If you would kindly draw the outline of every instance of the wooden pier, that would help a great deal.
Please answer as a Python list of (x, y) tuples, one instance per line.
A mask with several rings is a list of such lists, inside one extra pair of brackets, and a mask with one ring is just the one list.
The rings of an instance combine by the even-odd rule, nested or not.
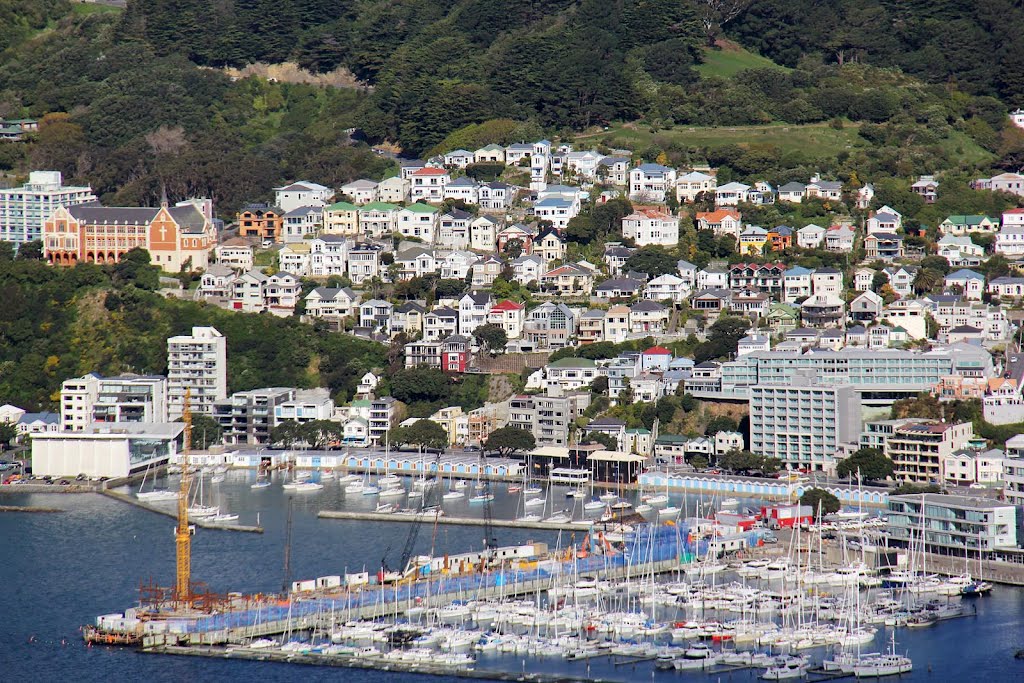
[(593, 527), (602, 523), (583, 520), (564, 523), (535, 522), (501, 519), (486, 520), (482, 518), (455, 517), (429, 512), (417, 514), (387, 513), (321, 510), (318, 514), (319, 518), (329, 519), (408, 523), (431, 523), (467, 526), (490, 526), (500, 528), (513, 528), (555, 531), (563, 530), (570, 531), (588, 531)]
[[(111, 498), (174, 519), (178, 518), (176, 507), (166, 509), (143, 502), (131, 495), (108, 490), (100, 490), (96, 492)], [(190, 523), (198, 527), (206, 529), (256, 533), (264, 533), (263, 526), (233, 524), (229, 523), (218, 523), (200, 519), (191, 519)]]

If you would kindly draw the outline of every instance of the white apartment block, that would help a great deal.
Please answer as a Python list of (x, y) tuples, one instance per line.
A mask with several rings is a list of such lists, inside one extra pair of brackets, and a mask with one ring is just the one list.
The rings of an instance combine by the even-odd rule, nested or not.
[(191, 412), (212, 414), (213, 402), (227, 398), (227, 377), (226, 338), (214, 327), (193, 327), (190, 334), (168, 338), (168, 414), (171, 421), (182, 417), (186, 390), (191, 390), (190, 407)]
[(58, 206), (68, 207), (97, 200), (90, 187), (62, 186), (62, 174), (57, 171), (34, 171), (29, 173), (29, 181), (24, 185), (16, 188), (0, 189), (0, 241), (12, 242), (16, 247), (30, 241), (41, 240), (44, 221), (51, 215)]

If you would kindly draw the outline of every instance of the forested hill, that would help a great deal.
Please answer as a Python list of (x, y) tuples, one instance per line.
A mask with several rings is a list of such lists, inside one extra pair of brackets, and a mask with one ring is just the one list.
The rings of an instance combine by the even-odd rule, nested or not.
[[(0, 0), (0, 117), (44, 117), (40, 130), (27, 144), (0, 144), (0, 171), (22, 175), (31, 168), (59, 169), (71, 180), (91, 183), (106, 203), (143, 204), (156, 202), (164, 185), (172, 198), (211, 196), (224, 216), (248, 201), (267, 199), (269, 187), (304, 176), (331, 185), (386, 174), (390, 165), (345, 132), (357, 127), (373, 142), (395, 142), (406, 154), (423, 155), (460, 144), (508, 143), (541, 135), (567, 138), (584, 129), (620, 122), (642, 122), (649, 133), (679, 127), (829, 123), (838, 130), (852, 120), (855, 142), (834, 152), (806, 144), (753, 151), (779, 160), (735, 169), (741, 176), (806, 165), (822, 172), (902, 175), (957, 170), (969, 177), (984, 166), (1015, 169), (1024, 159), (1024, 141), (1006, 128), (1006, 109), (1024, 104), (1023, 9), (1009, 0), (973, 4), (951, 0), (542, 0), (130, 0), (124, 12), (62, 0)], [(290, 60), (318, 73), (347, 68), (366, 88), (331, 88), (250, 78), (230, 80), (219, 67)], [(652, 159), (665, 152), (670, 163), (711, 159), (707, 149), (663, 144), (636, 149)], [(864, 165), (857, 147), (877, 151), (883, 159)], [(458, 134), (483, 121), (486, 135)]]

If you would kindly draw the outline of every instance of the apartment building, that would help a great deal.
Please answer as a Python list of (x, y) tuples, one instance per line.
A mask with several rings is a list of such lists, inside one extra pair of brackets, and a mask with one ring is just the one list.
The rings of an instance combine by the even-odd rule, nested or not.
[(385, 442), (385, 434), (398, 423), (400, 402), (389, 396), (371, 400), (368, 425), (369, 438), (376, 444), (381, 444)]
[(943, 482), (943, 462), (956, 451), (967, 446), (974, 436), (973, 425), (968, 422), (955, 424), (943, 423), (933, 420), (919, 420), (912, 423), (896, 428), (886, 441), (885, 454), (895, 463), (894, 476), (897, 480), (913, 483), (938, 484)]
[(1001, 549), (1015, 549), (1017, 545), (1016, 509), (1013, 505), (987, 499), (930, 493), (926, 494), (889, 496), (887, 522), (889, 543), (899, 547), (923, 544), (925, 551), (957, 557), (988, 558)]
[(816, 382), (812, 375), (802, 374), (788, 384), (782, 385), (759, 384), (752, 387), (750, 402), (750, 427), (751, 451), (757, 454), (776, 458), (795, 469), (835, 473), (836, 455), (842, 446), (856, 444), (860, 430), (861, 408), (859, 396), (851, 384), (825, 385)]
[(261, 445), (270, 444), (270, 432), (276, 424), (275, 413), (278, 406), (294, 398), (296, 390), (289, 388), (264, 388), (235, 393), (228, 398), (214, 402), (212, 407), (213, 417), (222, 429), (224, 443), (228, 445)]
[(45, 221), (59, 206), (68, 207), (79, 204), (96, 201), (96, 197), (89, 186), (63, 186), (62, 175), (59, 171), (32, 171), (26, 184), (19, 187), (0, 190), (0, 241), (11, 242), (17, 247), (29, 241), (41, 240)]
[(186, 390), (190, 390), (190, 412), (212, 414), (214, 402), (227, 398), (227, 379), (226, 338), (214, 327), (193, 327), (190, 335), (179, 335), (168, 339), (168, 414), (171, 421), (182, 417)]
[(155, 423), (168, 421), (167, 390), (167, 380), (163, 376), (126, 374), (113, 377), (103, 377), (93, 372), (82, 377), (67, 380), (62, 384), (60, 404), (60, 424), (63, 431), (83, 431), (89, 424), (98, 422), (113, 423)]
[(538, 447), (545, 446), (568, 447), (573, 423), (589, 401), (589, 395), (575, 395), (559, 397), (516, 395), (509, 400), (509, 425), (528, 431), (533, 434)]

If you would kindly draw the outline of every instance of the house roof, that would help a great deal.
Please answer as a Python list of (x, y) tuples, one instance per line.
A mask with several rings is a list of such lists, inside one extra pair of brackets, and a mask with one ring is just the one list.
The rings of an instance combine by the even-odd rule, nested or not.
[(377, 182), (367, 179), (358, 179), (356, 180), (345, 184), (340, 187), (343, 191), (347, 189), (360, 190), (370, 190), (374, 189), (378, 186)]
[(653, 346), (644, 351), (642, 355), (664, 355), (673, 356), (672, 352), (666, 348), (661, 346)]
[(584, 358), (566, 357), (550, 363), (548, 365), (549, 368), (588, 368), (586, 369), (596, 368), (596, 362), (593, 360)]
[(726, 209), (721, 209), (711, 212), (697, 212), (696, 217), (699, 222), (702, 219), (709, 223), (719, 223), (727, 217), (736, 220), (740, 220), (740, 214), (738, 211)]
[(992, 218), (984, 215), (950, 215), (942, 222), (945, 223), (947, 222), (956, 225), (966, 225), (968, 226), (977, 225), (986, 220), (990, 222), (994, 222)]
[(438, 212), (439, 208), (418, 202), (407, 206), (403, 210), (414, 212), (414, 213), (431, 214)]
[(357, 208), (361, 211), (393, 211), (401, 208), (397, 205), (384, 202), (372, 202)]
[(645, 283), (627, 278), (614, 278), (605, 281), (596, 287), (596, 291), (627, 290), (639, 290)]
[(357, 211), (359, 207), (351, 203), (343, 201), (339, 201), (325, 208), (328, 211)]
[(785, 193), (798, 192), (802, 193), (805, 188), (804, 184), (797, 182), (789, 182), (779, 187), (778, 190), (781, 193)]
[(948, 280), (978, 280), (984, 282), (985, 278), (982, 274), (969, 269), (960, 269), (947, 275), (945, 279)]
[(491, 307), (491, 311), (515, 311), (522, 310), (526, 307), (521, 304), (507, 300), (504, 300)]

